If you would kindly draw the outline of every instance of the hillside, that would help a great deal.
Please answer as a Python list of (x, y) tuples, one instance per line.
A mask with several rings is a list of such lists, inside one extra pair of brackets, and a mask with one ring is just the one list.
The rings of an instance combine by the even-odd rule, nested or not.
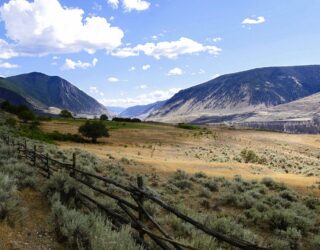
[(320, 91), (320, 65), (314, 65), (312, 66), (278, 67), (261, 68), (232, 74), (224, 75), (202, 84), (181, 91), (168, 100), (164, 106), (150, 115), (147, 120), (170, 122), (199, 122), (209, 120), (214, 122), (229, 121), (233, 121), (235, 117), (242, 119), (250, 117), (252, 112), (281, 104), (288, 103), (313, 94)]
[(166, 102), (166, 99), (165, 101), (161, 101), (153, 103), (146, 105), (139, 105), (127, 108), (122, 112), (120, 114), (121, 117), (136, 118), (144, 119), (149, 116), (152, 112), (161, 108)]
[(104, 113), (108, 113), (107, 109), (93, 98), (88, 95), (67, 81), (57, 76), (48, 76), (41, 73), (34, 72), (32, 73), (19, 75), (0, 79), (0, 99), (5, 99), (14, 104), (24, 104), (31, 107), (35, 110), (45, 112), (50, 112), (49, 108), (67, 109), (76, 114), (98, 115)]

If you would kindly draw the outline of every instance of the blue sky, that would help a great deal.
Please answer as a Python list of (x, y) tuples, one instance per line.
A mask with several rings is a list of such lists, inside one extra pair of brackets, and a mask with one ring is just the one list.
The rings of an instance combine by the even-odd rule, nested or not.
[(59, 0), (1, 0), (0, 15), (0, 75), (7, 76), (36, 71), (63, 77), (104, 104), (111, 106), (129, 106), (148, 103), (168, 98), (180, 89), (186, 88), (206, 81), (223, 74), (259, 67), (285, 65), (319, 64), (320, 52), (319, 48), (320, 40), (320, 0), (314, 0), (182, 0), (95, 0), (91, 1)]

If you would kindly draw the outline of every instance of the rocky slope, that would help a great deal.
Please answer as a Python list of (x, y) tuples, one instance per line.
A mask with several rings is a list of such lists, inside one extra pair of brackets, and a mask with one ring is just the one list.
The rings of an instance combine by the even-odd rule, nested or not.
[(148, 120), (171, 122), (183, 122), (212, 123), (247, 119), (252, 116), (254, 112), (282, 104), (291, 102), (307, 96), (311, 95), (320, 91), (320, 65), (311, 65), (312, 66), (277, 67), (261, 68), (222, 76), (202, 84), (181, 91), (168, 100), (163, 107), (153, 112), (148, 118)]
[(57, 76), (48, 76), (41, 73), (34, 72), (32, 73), (19, 75), (0, 79), (0, 99), (5, 99), (14, 104), (20, 104), (24, 101), (35, 110), (43, 112), (50, 112), (50, 110), (68, 109), (70, 111), (78, 115), (99, 115), (104, 113), (108, 114), (108, 110), (94, 99), (67, 81)]

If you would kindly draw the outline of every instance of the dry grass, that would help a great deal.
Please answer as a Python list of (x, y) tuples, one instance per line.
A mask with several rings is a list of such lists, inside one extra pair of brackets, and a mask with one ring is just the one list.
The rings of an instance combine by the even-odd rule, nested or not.
[[(125, 158), (136, 164), (127, 164), (127, 171), (145, 173), (156, 172), (163, 175), (170, 174), (178, 169), (182, 169), (189, 173), (193, 173), (201, 171), (210, 176), (219, 176), (232, 177), (237, 173), (248, 179), (261, 179), (266, 176), (270, 176), (276, 180), (284, 182), (299, 189), (304, 190), (312, 185), (317, 186), (320, 179), (320, 135), (294, 135), (262, 131), (246, 130), (235, 130), (222, 127), (210, 127), (199, 131), (180, 129), (172, 126), (157, 124), (150, 124), (147, 129), (139, 129), (135, 128), (127, 129), (115, 129), (110, 131), (110, 138), (101, 139), (99, 144), (58, 143), (63, 148), (72, 148), (77, 147), (95, 154), (103, 159), (114, 158), (118, 160)], [(60, 121), (42, 123), (42, 130), (49, 132), (55, 131), (77, 133), (79, 123), (72, 123)], [(262, 164), (254, 164), (241, 162), (240, 152), (245, 148), (252, 149), (261, 157), (266, 157), (266, 162)], [(314, 192), (319, 193), (319, 189), (315, 188)]]

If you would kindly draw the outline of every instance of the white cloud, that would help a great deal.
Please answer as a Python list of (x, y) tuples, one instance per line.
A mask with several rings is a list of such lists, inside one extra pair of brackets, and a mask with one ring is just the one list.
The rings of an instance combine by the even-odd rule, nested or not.
[(168, 90), (158, 90), (148, 93), (139, 95), (135, 97), (131, 98), (122, 98), (114, 99), (104, 98), (97, 100), (101, 103), (107, 106), (115, 106), (128, 107), (136, 105), (144, 105), (152, 103), (159, 101), (166, 100), (170, 98), (179, 91), (182, 89), (174, 88), (172, 88)]
[(199, 74), (204, 74), (205, 72), (205, 70), (201, 69), (200, 69), (198, 73)]
[(175, 68), (174, 68), (170, 70), (169, 71), (167, 74), (169, 76), (179, 76), (183, 74), (184, 73), (182, 69), (177, 67)]
[(103, 96), (104, 96), (104, 93), (99, 90), (98, 87), (94, 86), (90, 86), (89, 88), (89, 92), (92, 94)]
[(1, 62), (0, 60), (0, 68), (11, 69), (20, 67), (18, 66), (20, 65), (14, 64), (13, 64), (6, 62)]
[[(69, 53), (83, 51), (93, 53), (97, 50), (104, 49), (108, 51), (116, 48), (121, 45), (121, 41), (124, 35), (123, 31), (117, 27), (113, 27), (108, 23), (107, 19), (99, 16), (84, 17), (84, 10), (77, 8), (69, 8), (61, 6), (58, 0), (35, 0), (32, 2), (25, 0), (11, 0), (7, 3), (3, 4), (0, 8), (0, 17), (4, 23), (7, 37), (14, 41), (14, 44), (5, 44), (5, 50), (1, 45), (0, 54), (3, 59), (5, 54), (7, 57), (15, 55), (10, 54), (10, 50), (16, 54), (25, 55), (40, 55), (52, 53)], [(2, 46), (4, 40), (0, 40)]]
[(135, 71), (136, 68), (133, 66), (129, 69), (129, 72)]
[(96, 2), (94, 2), (93, 5), (92, 9), (96, 11), (101, 11), (102, 9), (102, 5), (101, 5)]
[(218, 42), (222, 41), (222, 38), (220, 37), (216, 37), (211, 40), (214, 42)]
[(129, 12), (133, 10), (139, 11), (143, 11), (149, 9), (150, 5), (151, 5), (148, 1), (142, 0), (123, 0), (123, 6), (125, 10)]
[(142, 66), (142, 70), (146, 71), (147, 70), (151, 68), (151, 65), (147, 64)]
[[(130, 12), (134, 10), (137, 11), (143, 11), (149, 9), (150, 5), (151, 6), (150, 2), (149, 2), (145, 0), (122, 0), (122, 7), (123, 7), (125, 12)], [(118, 9), (120, 2), (120, 0), (107, 0), (108, 4), (113, 8), (116, 9)]]
[(18, 53), (13, 50), (12, 46), (9, 45), (5, 40), (1, 39), (0, 40), (0, 58), (3, 59), (8, 59), (13, 57), (18, 56)]
[(147, 85), (143, 84), (138, 86), (137, 85), (136, 89), (146, 89), (149, 87)]
[(119, 0), (107, 0), (108, 4), (111, 5), (112, 8), (117, 9), (119, 5)]
[(242, 21), (242, 24), (247, 25), (252, 25), (261, 24), (265, 22), (266, 21), (265, 17), (261, 16), (260, 16), (256, 18), (247, 18)]
[(57, 56), (53, 56), (52, 59), (54, 60), (58, 60), (60, 58)]
[(79, 60), (78, 61), (74, 61), (71, 59), (66, 58), (65, 62), (61, 69), (66, 70), (73, 70), (78, 68), (82, 69), (86, 69), (90, 68), (95, 67), (98, 61), (98, 59), (96, 58), (93, 59), (92, 63), (88, 62), (83, 62)]
[(148, 56), (152, 56), (157, 59), (159, 59), (162, 57), (166, 57), (170, 59), (174, 59), (181, 55), (190, 54), (194, 54), (204, 52), (215, 55), (218, 55), (222, 50), (216, 46), (210, 46), (204, 45), (189, 38), (181, 37), (179, 40), (170, 42), (148, 43), (144, 44), (140, 44), (132, 48), (126, 47), (128, 48), (121, 48), (113, 51), (112, 55), (119, 57), (123, 57), (138, 56), (142, 52)]
[(119, 82), (119, 79), (116, 77), (110, 77), (109, 76), (108, 81), (114, 83)]

